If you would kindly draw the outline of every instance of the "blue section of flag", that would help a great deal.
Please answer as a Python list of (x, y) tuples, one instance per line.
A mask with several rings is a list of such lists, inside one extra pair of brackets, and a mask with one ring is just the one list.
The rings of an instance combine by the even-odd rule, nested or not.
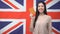
[(10, 7), (4, 3), (0, 0), (0, 9), (11, 9), (11, 7)]
[(47, 9), (60, 9), (60, 1), (58, 2), (49, 8)]
[(14, 0), (17, 1), (19, 4), (24, 5), (24, 0)]
[(58, 30), (59, 32), (60, 30), (60, 22), (54, 22), (53, 21), (52, 26)]
[(35, 0), (38, 1), (46, 1), (44, 0)]
[(1, 29), (6, 26), (10, 23), (12, 22), (10, 21), (0, 21), (0, 29)]
[(23, 34), (23, 25), (20, 26), (20, 27), (10, 33), (11, 34)]
[(40, 1), (46, 1), (44, 0), (36, 0), (36, 4), (37, 3)]

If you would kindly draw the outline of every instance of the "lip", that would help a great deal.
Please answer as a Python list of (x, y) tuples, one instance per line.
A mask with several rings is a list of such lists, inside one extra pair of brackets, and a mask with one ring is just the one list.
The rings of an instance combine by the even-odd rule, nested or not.
[(39, 9), (40, 12), (44, 10), (43, 9)]

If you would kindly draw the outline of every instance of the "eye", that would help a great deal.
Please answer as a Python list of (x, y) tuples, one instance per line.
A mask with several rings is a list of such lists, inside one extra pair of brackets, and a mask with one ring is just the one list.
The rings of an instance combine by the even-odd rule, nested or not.
[(41, 7), (44, 7), (42, 4)]
[(39, 5), (38, 7), (40, 7)]

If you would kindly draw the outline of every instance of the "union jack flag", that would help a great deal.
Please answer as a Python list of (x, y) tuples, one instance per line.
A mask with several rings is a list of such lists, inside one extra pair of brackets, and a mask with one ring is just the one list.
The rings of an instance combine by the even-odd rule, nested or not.
[[(29, 17), (30, 13), (29, 10), (30, 8), (34, 8), (34, 10), (36, 6), (35, 6), (37, 1), (41, 1), (39, 0), (0, 0), (0, 34), (31, 34), (31, 32), (29, 32), (29, 28), (30, 20), (30, 15)], [(52, 26), (52, 32), (53, 30), (52, 34), (60, 34), (60, 0), (40, 0), (46, 2), (47, 12), (48, 10), (48, 16), (49, 14), (52, 18), (52, 23), (53, 21)]]

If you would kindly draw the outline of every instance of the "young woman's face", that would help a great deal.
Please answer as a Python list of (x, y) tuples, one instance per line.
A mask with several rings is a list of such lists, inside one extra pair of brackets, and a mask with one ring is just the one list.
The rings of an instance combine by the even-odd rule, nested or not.
[(38, 11), (41, 13), (43, 13), (44, 9), (44, 7), (43, 3), (39, 3), (38, 6)]

